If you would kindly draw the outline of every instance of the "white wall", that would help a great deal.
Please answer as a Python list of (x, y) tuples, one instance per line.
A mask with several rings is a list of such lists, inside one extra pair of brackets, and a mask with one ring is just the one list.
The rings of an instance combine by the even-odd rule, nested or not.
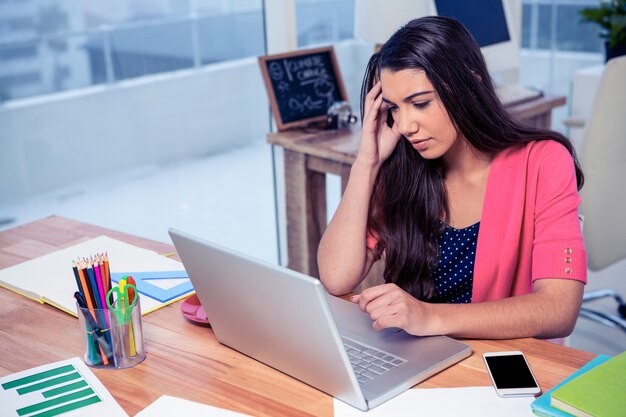
[(267, 134), (269, 117), (267, 99), (256, 58), (249, 58), (192, 70), (153, 76), (111, 85), (7, 103), (0, 107), (0, 204), (17, 203), (35, 195), (70, 185), (77, 182), (144, 165), (168, 162), (215, 152)]
[(335, 44), (334, 47), (340, 69), (342, 76), (353, 112), (358, 114), (359, 110), (360, 91), (361, 85), (367, 62), (374, 51), (374, 44), (367, 42), (355, 40), (347, 40)]

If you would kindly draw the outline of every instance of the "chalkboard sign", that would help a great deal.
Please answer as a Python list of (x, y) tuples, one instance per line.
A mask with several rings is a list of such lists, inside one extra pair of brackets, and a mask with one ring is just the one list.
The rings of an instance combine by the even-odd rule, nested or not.
[(328, 108), (336, 101), (347, 101), (347, 97), (334, 52), (333, 47), (325, 47), (259, 57), (259, 62), (275, 119), (279, 130), (284, 130), (294, 127), (305, 126), (313, 122), (325, 121)]

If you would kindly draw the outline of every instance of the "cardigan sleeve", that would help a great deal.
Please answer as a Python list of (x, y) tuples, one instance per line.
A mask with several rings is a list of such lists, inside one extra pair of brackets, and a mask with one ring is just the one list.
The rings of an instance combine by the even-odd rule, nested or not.
[(578, 193), (573, 159), (565, 147), (555, 141), (543, 141), (542, 146), (538, 147), (539, 154), (537, 159), (538, 163), (534, 219), (534, 231), (532, 269), (532, 280), (547, 278), (573, 279), (586, 283), (587, 277), (586, 251), (584, 245), (578, 211), (580, 200)]

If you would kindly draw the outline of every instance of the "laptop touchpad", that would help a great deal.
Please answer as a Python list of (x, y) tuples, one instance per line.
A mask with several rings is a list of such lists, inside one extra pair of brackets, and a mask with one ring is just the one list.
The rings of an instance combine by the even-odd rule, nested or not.
[(397, 333), (402, 329), (396, 328), (384, 329), (378, 332), (372, 328), (372, 321), (369, 315), (363, 312), (359, 309), (358, 305), (340, 298), (327, 294), (327, 298), (335, 321), (340, 330), (345, 330), (358, 335), (370, 337), (375, 333), (380, 339)]

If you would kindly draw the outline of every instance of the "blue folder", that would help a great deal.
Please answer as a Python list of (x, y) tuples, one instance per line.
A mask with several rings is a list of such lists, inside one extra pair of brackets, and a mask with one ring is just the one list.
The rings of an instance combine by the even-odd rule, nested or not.
[[(166, 302), (186, 294), (194, 290), (185, 270), (181, 271), (167, 271), (145, 272), (133, 272), (111, 273), (111, 280), (117, 284), (125, 276), (132, 276), (135, 281), (138, 292), (161, 302)], [(177, 285), (167, 289), (160, 288), (149, 281), (160, 279), (181, 279), (181, 282)]]
[(555, 390), (582, 374), (594, 368), (612, 357), (605, 355), (599, 355), (568, 377), (531, 403), (532, 411), (536, 414), (543, 417), (571, 417), (571, 414), (566, 413), (551, 406), (551, 393)]

